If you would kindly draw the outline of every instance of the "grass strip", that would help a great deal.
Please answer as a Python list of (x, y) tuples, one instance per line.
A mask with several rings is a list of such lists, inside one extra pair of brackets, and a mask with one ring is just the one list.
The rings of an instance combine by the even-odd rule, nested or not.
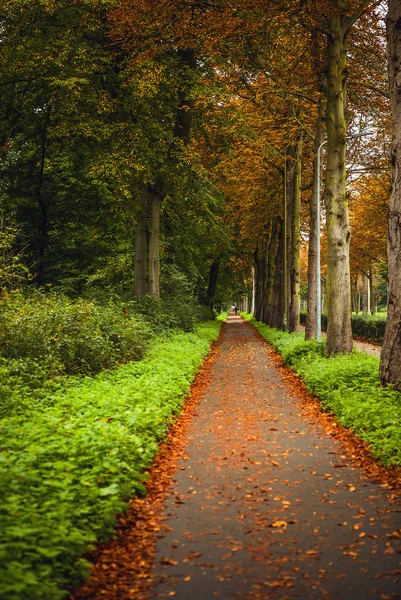
[(93, 548), (94, 543), (110, 536), (116, 523), (116, 515), (127, 509), (129, 497), (144, 491), (142, 473), (151, 463), (158, 449), (158, 443), (165, 435), (171, 422), (179, 412), (194, 377), (213, 341), (218, 338), (221, 321), (201, 324), (194, 333), (175, 333), (155, 343), (150, 353), (143, 361), (127, 364), (113, 370), (79, 380), (75, 386), (55, 391), (51, 406), (34, 414), (5, 417), (0, 423), (0, 598), (10, 600), (55, 600), (66, 596), (65, 586), (75, 585), (87, 576), (89, 564), (82, 556)]
[(368, 444), (372, 453), (383, 465), (394, 466), (401, 466), (401, 394), (390, 387), (383, 388), (379, 384), (379, 358), (357, 351), (347, 354), (328, 357), (324, 356), (324, 344), (315, 340), (305, 341), (303, 333), (289, 333), (278, 330), (256, 321), (252, 315), (242, 313), (243, 317), (255, 327), (266, 341), (272, 345), (282, 356), (285, 363), (291, 367), (304, 381), (309, 391), (320, 399), (323, 409), (335, 414), (339, 423), (353, 431), (357, 436)]

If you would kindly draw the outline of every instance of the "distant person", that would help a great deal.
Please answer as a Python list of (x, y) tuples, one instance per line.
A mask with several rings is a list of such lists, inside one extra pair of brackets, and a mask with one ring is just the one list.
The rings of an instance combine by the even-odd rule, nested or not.
[(236, 316), (238, 312), (238, 307), (236, 303), (234, 306), (234, 312)]

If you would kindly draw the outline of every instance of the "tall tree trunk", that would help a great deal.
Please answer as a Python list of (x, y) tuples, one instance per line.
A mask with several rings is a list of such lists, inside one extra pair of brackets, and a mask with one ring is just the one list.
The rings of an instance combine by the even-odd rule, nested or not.
[(369, 313), (370, 304), (369, 299), (369, 280), (366, 274), (363, 271), (362, 276), (362, 311), (365, 315)]
[(388, 65), (392, 120), (392, 181), (388, 225), (388, 256), (389, 278), (388, 306), (387, 321), (381, 355), (380, 370), (380, 379), (383, 384), (390, 383), (395, 385), (397, 389), (401, 389), (401, 5), (399, 0), (389, 0), (389, 8), (387, 17)]
[[(135, 236), (134, 285), (134, 295), (139, 296), (147, 295), (160, 296), (160, 285), (159, 280), (160, 276), (159, 255), (160, 231), (160, 213), (161, 203), (165, 196), (165, 182), (159, 176), (155, 183), (143, 187), (143, 191)], [(193, 101), (190, 97), (190, 92), (193, 86), (193, 73), (196, 68), (196, 60), (194, 51), (182, 49), (177, 52), (181, 65), (181, 84), (177, 94), (179, 102), (176, 111), (175, 124), (173, 134), (173, 140), (170, 146), (167, 160), (173, 165), (177, 159), (175, 151), (180, 144), (188, 145), (190, 137), (192, 118)]]
[(302, 157), (302, 151), (303, 141), (301, 136), (297, 144), (294, 159), (293, 196), (291, 232), (291, 252), (290, 273), (291, 277), (290, 284), (290, 305), (288, 325), (288, 331), (293, 332), (298, 329), (300, 316), (300, 221), (301, 195), (301, 179)]
[(284, 238), (285, 234), (283, 221), (280, 216), (277, 219), (277, 235), (274, 242), (276, 249), (274, 260), (274, 269), (272, 275), (272, 284), (271, 301), (270, 305), (268, 325), (279, 329), (283, 328), (284, 317), (283, 288), (284, 250)]
[(370, 314), (375, 315), (377, 311), (377, 305), (376, 294), (374, 288), (373, 271), (372, 267), (369, 271), (369, 275), (370, 297)]
[(260, 249), (259, 244), (254, 253), (254, 263), (255, 285), (255, 316), (256, 320), (260, 321), (261, 319), (263, 298), (262, 293), (263, 286), (262, 273), (262, 262)]
[(160, 208), (163, 197), (162, 186), (160, 189), (156, 184), (151, 186), (147, 186), (143, 193), (141, 211), (137, 222), (135, 235), (134, 292), (135, 296), (144, 296), (148, 295), (157, 297), (160, 295), (159, 280), (160, 276), (159, 269), (159, 246), (160, 224)]
[(209, 281), (206, 298), (206, 305), (213, 309), (214, 300), (216, 292), (220, 262), (219, 260), (214, 260), (210, 266), (209, 273)]
[(290, 322), (291, 302), (292, 262), (292, 248), (294, 197), (294, 182), (296, 162), (296, 157), (297, 147), (295, 144), (287, 147), (286, 166), (286, 259), (285, 264), (286, 274), (286, 298), (284, 299), (285, 303), (285, 319), (287, 330)]
[[(312, 339), (316, 337), (316, 303), (317, 271), (316, 267), (317, 253), (317, 233), (319, 224), (317, 223), (318, 211), (318, 188), (321, 184), (321, 175), (318, 171), (318, 152), (324, 136), (323, 131), (323, 122), (325, 107), (325, 102), (322, 92), (319, 99), (318, 113), (314, 143), (314, 152), (312, 173), (313, 179), (312, 195), (310, 205), (310, 220), (309, 235), (308, 258), (308, 280), (307, 303), (307, 310), (305, 332), (305, 339)], [(323, 88), (323, 82), (324, 76), (322, 73), (320, 87)]]
[(266, 301), (265, 321), (268, 325), (273, 326), (273, 319), (272, 315), (274, 311), (273, 305), (274, 299), (275, 270), (276, 264), (276, 260), (279, 244), (280, 232), (282, 225), (281, 217), (275, 217), (273, 220), (267, 259), (267, 278)]
[(350, 307), (350, 276), (349, 257), (350, 231), (348, 207), (346, 196), (346, 122), (345, 118), (346, 96), (346, 37), (348, 29), (342, 24), (346, 4), (344, 0), (331, 0), (339, 12), (328, 20), (329, 33), (328, 37), (327, 90), (327, 107), (326, 112), (327, 134), (327, 158), (325, 196), (327, 236), (327, 307), (328, 323), (326, 348), (329, 355), (344, 352), (351, 352), (353, 347)]

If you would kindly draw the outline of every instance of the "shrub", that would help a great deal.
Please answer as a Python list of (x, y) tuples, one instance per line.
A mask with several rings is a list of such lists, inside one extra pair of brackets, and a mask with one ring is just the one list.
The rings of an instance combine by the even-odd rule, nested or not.
[(379, 342), (383, 340), (387, 314), (378, 314), (376, 315), (352, 315), (352, 328), (353, 334)]
[(112, 366), (119, 362), (139, 359), (144, 356), (151, 336), (151, 327), (138, 315), (124, 314), (122, 304), (112, 300), (103, 306), (91, 301), (80, 299), (74, 301), (60, 294), (35, 292), (27, 296), (17, 292), (2, 296), (0, 303), (0, 352), (3, 357), (15, 359), (25, 359), (45, 362), (49, 377), (60, 374), (93, 373)]
[(0, 455), (0, 529), (2, 540), (0, 551), (0, 597), (15, 600), (54, 600), (67, 596), (64, 586), (76, 584), (88, 574), (88, 562), (80, 557), (92, 548), (94, 542), (110, 535), (115, 525), (117, 514), (125, 510), (129, 498), (137, 492), (144, 492), (142, 471), (149, 466), (171, 421), (179, 411), (194, 375), (213, 341), (217, 339), (221, 323), (216, 322), (201, 324), (195, 333), (176, 333), (156, 343), (145, 360), (128, 364), (93, 377), (81, 378), (68, 388), (54, 390), (51, 406), (4, 419), (1, 423), (2, 451)]
[[(374, 315), (361, 314), (357, 315), (353, 314), (351, 317), (351, 322), (353, 335), (360, 336), (380, 343), (383, 340), (387, 313), (378, 313)], [(327, 329), (327, 314), (322, 314), (321, 319), (321, 325), (322, 329)], [(300, 312), (300, 323), (305, 326), (306, 323), (306, 312)]]

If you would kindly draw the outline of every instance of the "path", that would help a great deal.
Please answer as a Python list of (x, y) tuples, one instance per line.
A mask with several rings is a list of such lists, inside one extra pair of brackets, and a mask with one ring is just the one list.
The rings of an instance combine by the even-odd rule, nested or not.
[[(240, 598), (246, 600), (258, 599), (353, 600), (379, 599), (386, 600), (401, 598), (401, 507), (399, 493), (387, 483), (376, 483), (361, 469), (338, 439), (328, 434), (302, 406), (302, 396), (294, 392), (286, 377), (275, 365), (277, 360), (252, 327), (237, 317), (230, 317), (227, 323), (223, 344), (211, 371), (210, 382), (185, 433), (186, 451), (178, 461), (162, 515), (161, 533), (156, 526), (157, 545), (151, 586), (144, 597), (150, 600), (173, 597), (180, 600), (199, 600)], [(137, 593), (128, 589), (127, 574), (117, 571), (112, 582), (98, 584), (95, 595), (85, 594), (76, 598), (138, 598)], [(116, 550), (105, 549), (108, 563), (99, 565), (98, 573), (107, 572), (109, 580), (119, 556), (118, 544), (133, 547), (137, 544), (120, 537)], [(156, 520), (159, 509), (156, 505), (150, 512), (152, 521)], [(123, 558), (127, 568), (133, 559)]]

